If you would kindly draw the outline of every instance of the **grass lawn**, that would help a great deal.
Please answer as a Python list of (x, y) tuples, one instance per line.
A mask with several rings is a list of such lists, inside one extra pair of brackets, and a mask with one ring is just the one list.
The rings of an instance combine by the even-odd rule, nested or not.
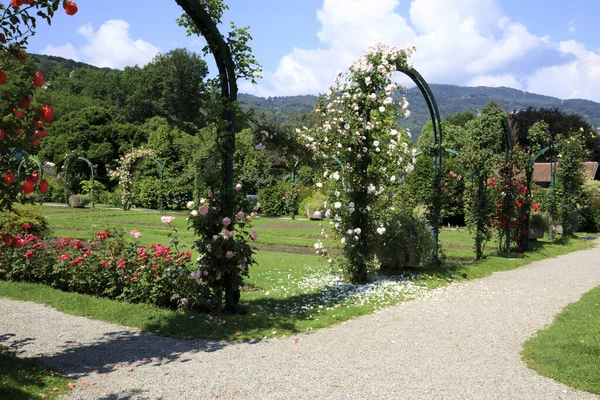
[(600, 286), (587, 293), (577, 302), (569, 305), (555, 318), (554, 324), (538, 332), (536, 336), (526, 342), (522, 354), (527, 365), (541, 374), (578, 389), (600, 394)]
[(16, 357), (15, 351), (10, 351), (2, 347), (0, 342), (0, 399), (20, 400), (45, 398), (46, 399), (57, 399), (68, 391), (70, 386), (69, 380), (53, 369), (47, 367), (42, 363), (34, 359), (24, 359)]
[[(589, 241), (579, 239), (552, 243), (543, 240), (535, 244), (533, 251), (523, 254), (503, 254), (494, 250), (492, 242), (488, 247), (487, 259), (473, 263), (472, 239), (466, 230), (441, 232), (440, 239), (447, 257), (442, 267), (409, 271), (397, 276), (380, 276), (376, 270), (371, 272), (371, 283), (364, 285), (351, 285), (344, 282), (339, 271), (334, 271), (324, 259), (315, 255), (313, 245), (320, 233), (321, 227), (319, 222), (300, 220), (295, 221), (266, 218), (258, 218), (253, 226), (259, 233), (259, 244), (271, 245), (280, 251), (258, 251), (255, 258), (258, 264), (252, 268), (240, 301), (246, 314), (216, 318), (200, 314), (179, 312), (140, 305), (135, 305), (59, 291), (44, 286), (0, 281), (0, 296), (46, 304), (68, 313), (123, 324), (167, 336), (224, 340), (260, 338), (286, 335), (329, 326), (417, 296), (452, 282), (484, 276), (496, 271), (512, 269), (536, 260), (590, 247)], [(160, 224), (160, 213), (98, 209), (77, 210), (48, 206), (44, 208), (55, 234), (85, 238), (92, 237), (86, 230), (93, 224), (100, 228), (109, 224), (142, 231), (142, 243), (166, 242), (167, 227)], [(177, 216), (175, 222), (184, 246), (192, 241), (192, 232), (185, 230), (187, 213), (163, 213)]]

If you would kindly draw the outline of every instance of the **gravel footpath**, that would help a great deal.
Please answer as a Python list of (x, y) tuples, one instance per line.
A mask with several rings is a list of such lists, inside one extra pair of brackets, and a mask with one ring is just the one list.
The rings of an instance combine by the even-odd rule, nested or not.
[(449, 286), (426, 297), (408, 302), (311, 334), (302, 334), (287, 338), (240, 343), (223, 343), (175, 340), (149, 335), (127, 327), (67, 315), (37, 304), (0, 299), (0, 341), (21, 348), (23, 356), (38, 356), (77, 379), (77, 386), (70, 395), (74, 399), (292, 399), (600, 399), (595, 395), (578, 391), (540, 376), (525, 366), (520, 357), (522, 343), (547, 324), (568, 304), (578, 300), (582, 294), (600, 284), (600, 248), (596, 247), (483, 278)]

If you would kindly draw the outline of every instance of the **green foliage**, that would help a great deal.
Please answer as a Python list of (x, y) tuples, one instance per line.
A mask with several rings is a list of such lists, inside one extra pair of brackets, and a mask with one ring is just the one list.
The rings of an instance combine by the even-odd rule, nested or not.
[(45, 237), (50, 232), (49, 223), (43, 212), (41, 206), (25, 205), (15, 204), (11, 210), (7, 210), (0, 212), (0, 232), (6, 234), (12, 235), (21, 234), (31, 234), (41, 237)]
[(175, 179), (164, 180), (162, 184), (158, 178), (154, 177), (147, 177), (134, 184), (132, 204), (137, 207), (151, 209), (159, 209), (161, 197), (162, 196), (163, 205), (164, 209), (179, 210), (185, 209), (187, 202), (193, 198), (193, 185), (183, 185)]
[[(106, 187), (102, 183), (95, 180), (93, 182), (90, 180), (83, 180), (80, 182), (81, 190), (83, 194), (88, 196), (90, 202), (102, 203), (106, 203), (107, 195)], [(92, 192), (94, 197), (92, 199)]]
[(373, 243), (376, 255), (382, 269), (389, 272), (393, 271), (397, 272), (407, 267), (418, 267), (431, 263), (435, 245), (435, 240), (433, 234), (432, 228), (427, 220), (421, 217), (413, 216), (411, 211), (402, 209), (397, 211), (378, 228), (378, 235), (374, 236)]
[(585, 159), (585, 151), (583, 147), (583, 130), (571, 135), (571, 137), (561, 142), (559, 158), (560, 167), (557, 173), (557, 181), (556, 190), (558, 201), (557, 207), (558, 219), (563, 229), (563, 234), (568, 236), (573, 235), (579, 226), (580, 222), (580, 210), (585, 200), (585, 196), (583, 188), (585, 180), (582, 164)]
[(274, 185), (260, 189), (258, 193), (258, 200), (261, 205), (260, 210), (262, 214), (273, 216), (282, 216), (287, 214), (285, 199), (285, 193), (290, 191), (291, 186), (291, 182), (280, 182)]
[(478, 260), (484, 256), (484, 247), (491, 237), (491, 222), (494, 211), (494, 206), (487, 180), (495, 174), (498, 163), (498, 155), (502, 150), (503, 126), (503, 111), (494, 103), (489, 103), (478, 118), (470, 121), (466, 124), (464, 143), (460, 156), (465, 169), (472, 171), (470, 179), (466, 182), (465, 199), (465, 218), (468, 226), (475, 238), (475, 253)]

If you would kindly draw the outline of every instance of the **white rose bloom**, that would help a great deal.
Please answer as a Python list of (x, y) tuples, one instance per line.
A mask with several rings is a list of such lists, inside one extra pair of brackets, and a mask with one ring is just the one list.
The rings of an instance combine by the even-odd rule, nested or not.
[(393, 182), (397, 181), (396, 180), (396, 179), (395, 175), (394, 175), (390, 177), (390, 181)]
[(192, 210), (191, 213), (191, 215), (195, 217), (196, 216), (198, 215), (198, 211), (196, 210)]
[(342, 206), (341, 202), (335, 202), (334, 207), (336, 209), (342, 208), (340, 207)]
[(373, 143), (374, 146), (377, 147), (378, 147), (380, 143), (379, 142), (378, 140), (375, 140)]
[(193, 209), (195, 205), (194, 201), (188, 201), (187, 204), (187, 208), (191, 210), (192, 209)]

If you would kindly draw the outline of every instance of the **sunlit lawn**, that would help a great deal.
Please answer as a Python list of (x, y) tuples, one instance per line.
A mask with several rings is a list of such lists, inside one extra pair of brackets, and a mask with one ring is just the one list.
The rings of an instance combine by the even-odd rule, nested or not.
[[(300, 220), (294, 221), (259, 217), (254, 223), (261, 242), (280, 246), (281, 251), (257, 251), (256, 256), (257, 265), (251, 268), (241, 300), (245, 314), (215, 318), (199, 314), (178, 312), (140, 305), (135, 305), (59, 291), (40, 285), (0, 282), (0, 296), (43, 303), (69, 313), (119, 323), (170, 336), (230, 340), (281, 336), (329, 326), (423, 294), (452, 282), (484, 276), (496, 271), (512, 269), (536, 260), (590, 247), (590, 241), (577, 239), (566, 242), (552, 243), (541, 241), (533, 246), (533, 251), (523, 254), (502, 254), (495, 251), (493, 242), (488, 246), (488, 258), (472, 264), (473, 254), (471, 237), (465, 229), (441, 232), (440, 237), (447, 258), (441, 267), (408, 271), (401, 275), (391, 277), (379, 275), (377, 271), (371, 271), (371, 282), (366, 285), (351, 285), (344, 282), (339, 271), (333, 270), (326, 260), (316, 255), (286, 252), (284, 244), (303, 246), (310, 250), (321, 230), (319, 222)], [(143, 241), (147, 244), (159, 241), (165, 243), (168, 229), (160, 223), (160, 213), (112, 210), (75, 210), (64, 208), (44, 207), (56, 234), (90, 237), (86, 229), (93, 226), (119, 225), (127, 230), (138, 229), (143, 233)], [(187, 213), (162, 213), (177, 216), (175, 223), (186, 246), (191, 245), (192, 233), (185, 229)]]
[(555, 319), (553, 324), (537, 333), (535, 337), (524, 343), (523, 357), (528, 366), (543, 375), (576, 388), (600, 394), (600, 286), (583, 295), (578, 302), (568, 305)]

